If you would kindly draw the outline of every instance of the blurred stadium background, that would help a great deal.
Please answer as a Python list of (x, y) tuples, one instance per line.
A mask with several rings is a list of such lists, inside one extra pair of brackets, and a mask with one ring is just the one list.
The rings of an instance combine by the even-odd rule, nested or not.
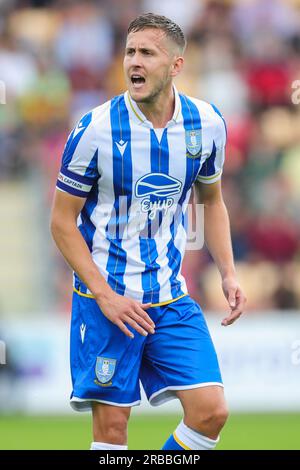
[[(71, 301), (71, 273), (57, 252), (50, 238), (48, 227), (50, 205), (63, 147), (70, 129), (82, 114), (124, 90), (122, 60), (127, 24), (140, 12), (151, 11), (169, 16), (180, 24), (188, 37), (185, 72), (177, 81), (178, 89), (213, 103), (224, 113), (228, 128), (227, 158), (223, 180), (224, 196), (230, 212), (234, 251), (240, 280), (248, 298), (248, 313), (234, 326), (224, 330), (219, 324), (227, 308), (222, 294), (218, 275), (206, 250), (186, 253), (184, 269), (191, 294), (203, 307), (219, 354), (231, 415), (219, 447), (230, 449), (300, 449), (300, 87), (300, 17), (300, 0), (184, 0), (106, 0), (92, 1), (58, 0), (54, 1), (0, 0), (0, 7), (0, 221), (0, 347), (4, 364), (0, 365), (0, 449), (88, 448), (91, 438), (90, 417), (72, 413), (68, 404), (70, 385), (68, 362), (68, 329)], [(144, 399), (143, 405), (133, 411), (129, 444), (132, 449), (159, 448), (181, 417), (176, 400), (159, 408), (150, 408)]]

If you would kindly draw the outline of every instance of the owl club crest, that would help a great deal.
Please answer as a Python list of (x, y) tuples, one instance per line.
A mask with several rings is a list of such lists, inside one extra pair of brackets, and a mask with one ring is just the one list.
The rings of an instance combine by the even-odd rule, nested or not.
[(97, 360), (95, 370), (98, 381), (102, 384), (109, 382), (112, 378), (115, 372), (116, 360), (102, 357), (97, 357)]
[(192, 158), (198, 158), (201, 156), (202, 148), (202, 133), (201, 129), (197, 129), (199, 130), (190, 130), (185, 132), (185, 136), (187, 152), (187, 157)]

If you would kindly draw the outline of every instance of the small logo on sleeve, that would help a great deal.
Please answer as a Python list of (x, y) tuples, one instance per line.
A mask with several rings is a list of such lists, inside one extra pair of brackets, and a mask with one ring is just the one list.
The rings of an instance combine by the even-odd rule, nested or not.
[(71, 137), (75, 138), (77, 134), (86, 128), (86, 126), (82, 124), (81, 120), (77, 125), (75, 129), (74, 128), (73, 136)]

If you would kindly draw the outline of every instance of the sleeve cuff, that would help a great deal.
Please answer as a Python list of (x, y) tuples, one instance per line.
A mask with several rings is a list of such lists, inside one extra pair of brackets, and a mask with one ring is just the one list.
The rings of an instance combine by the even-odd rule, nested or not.
[(211, 184), (216, 182), (221, 179), (222, 174), (222, 170), (219, 171), (213, 175), (209, 176), (204, 176), (200, 175), (197, 177), (197, 181), (206, 184)]

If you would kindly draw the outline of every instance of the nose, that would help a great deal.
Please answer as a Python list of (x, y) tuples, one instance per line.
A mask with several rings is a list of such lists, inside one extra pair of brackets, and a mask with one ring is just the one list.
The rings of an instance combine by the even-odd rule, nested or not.
[(131, 57), (130, 64), (131, 62), (131, 67), (138, 68), (140, 68), (142, 66), (141, 55), (138, 53), (134, 53)]

